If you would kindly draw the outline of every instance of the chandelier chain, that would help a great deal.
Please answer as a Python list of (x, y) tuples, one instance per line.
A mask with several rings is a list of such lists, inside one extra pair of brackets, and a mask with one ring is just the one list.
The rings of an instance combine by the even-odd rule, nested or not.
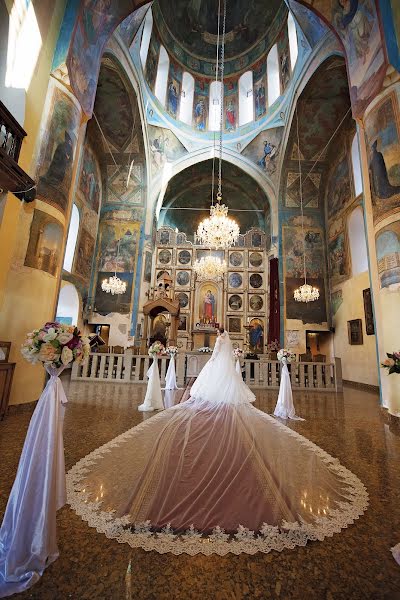
[(305, 284), (307, 283), (306, 274), (306, 264), (305, 255), (306, 251), (304, 231), (304, 218), (303, 203), (302, 180), (302, 176), (300, 154), (299, 135), (298, 112), (298, 108), (296, 104), (296, 122), (297, 138), (298, 160), (299, 177), (300, 193), (300, 198), (301, 220), (302, 231), (303, 251), (303, 267)]
[(222, 146), (223, 118), (223, 103), (224, 81), (224, 67), (225, 45), (226, 20), (227, 0), (223, 0), (223, 15), (222, 38), (221, 50), (220, 69), (220, 78), (221, 82), (220, 91), (220, 120), (219, 143), (219, 162), (218, 185), (218, 198), (220, 199), (222, 196)]

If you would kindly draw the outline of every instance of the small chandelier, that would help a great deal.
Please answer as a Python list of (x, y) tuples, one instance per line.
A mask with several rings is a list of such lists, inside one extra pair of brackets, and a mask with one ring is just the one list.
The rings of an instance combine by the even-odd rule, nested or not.
[(222, 199), (222, 195), (218, 192), (217, 197), (217, 204), (210, 206), (210, 216), (202, 221), (199, 225), (197, 231), (197, 236), (202, 244), (212, 247), (219, 248), (226, 248), (232, 246), (236, 241), (240, 233), (239, 225), (232, 219), (228, 217), (228, 207), (221, 203)]
[(226, 21), (226, 8), (227, 0), (223, 0), (224, 7), (222, 31), (221, 53), (219, 56), (219, 35), (220, 23), (218, 17), (218, 37), (216, 63), (216, 76), (215, 81), (218, 82), (218, 66), (221, 75), (220, 82), (220, 88), (221, 92), (219, 101), (220, 111), (219, 146), (218, 192), (216, 198), (216, 203), (214, 206), (214, 172), (215, 150), (215, 134), (214, 137), (214, 148), (212, 178), (210, 217), (208, 217), (199, 224), (197, 231), (197, 237), (201, 243), (209, 247), (218, 248), (228, 248), (235, 244), (239, 236), (240, 232), (238, 224), (228, 216), (228, 207), (222, 203), (222, 135), (223, 113), (224, 66), (225, 37)]
[(193, 267), (197, 277), (200, 281), (209, 279), (218, 280), (222, 278), (227, 268), (226, 261), (222, 261), (221, 259), (210, 254), (209, 256), (203, 257), (195, 262)]
[[(113, 276), (108, 279), (103, 280), (101, 286), (102, 290), (107, 293), (111, 293), (112, 295), (116, 295), (125, 294), (127, 285), (122, 279), (118, 278), (115, 271)], [(119, 254), (120, 240), (118, 240), (117, 255), (115, 260), (117, 264)]]
[(304, 229), (303, 197), (302, 194), (302, 178), (300, 156), (299, 137), (297, 104), (296, 106), (296, 113), (297, 135), (298, 158), (299, 174), (300, 196), (301, 218), (302, 230), (303, 252), (304, 285), (302, 285), (294, 291), (294, 299), (299, 302), (308, 303), (317, 300), (319, 297), (319, 289), (308, 284), (307, 285), (306, 270), (306, 253)]
[(317, 288), (305, 283), (294, 291), (294, 299), (297, 301), (306, 303), (317, 300), (319, 297), (319, 291)]

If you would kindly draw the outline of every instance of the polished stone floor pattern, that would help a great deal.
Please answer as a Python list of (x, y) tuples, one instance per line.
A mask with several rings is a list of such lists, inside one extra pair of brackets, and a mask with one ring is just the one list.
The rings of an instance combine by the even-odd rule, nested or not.
[[(400, 542), (400, 436), (387, 424), (374, 393), (347, 388), (340, 395), (296, 392), (295, 397), (296, 412), (307, 420), (288, 423), (291, 427), (337, 458), (364, 482), (370, 495), (370, 506), (364, 515), (348, 528), (328, 539), (278, 553), (218, 557), (161, 555), (119, 544), (90, 528), (67, 506), (59, 511), (57, 521), (60, 556), (33, 588), (13, 598), (94, 600), (101, 599), (142, 600), (227, 600), (280, 598), (286, 600), (307, 598), (311, 600), (400, 599), (400, 567), (393, 558), (389, 548)], [(69, 403), (66, 411), (64, 440), (67, 470), (89, 452), (152, 415), (137, 412), (137, 407), (144, 399), (144, 386), (102, 383), (70, 383), (64, 381)], [(27, 410), (22, 412), (11, 412), (0, 425), (0, 516), (4, 511), (8, 495), (12, 485), (31, 412)], [(271, 414), (278, 393), (258, 390), (256, 407)], [(176, 396), (167, 398), (170, 403), (178, 400)]]

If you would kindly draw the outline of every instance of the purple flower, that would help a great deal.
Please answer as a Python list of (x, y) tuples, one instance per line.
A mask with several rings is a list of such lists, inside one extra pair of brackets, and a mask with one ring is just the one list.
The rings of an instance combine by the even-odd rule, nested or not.
[(58, 322), (48, 322), (44, 325), (43, 329), (48, 330), (51, 328), (57, 329), (62, 325)]
[(80, 344), (81, 340), (80, 337), (74, 335), (72, 339), (65, 345), (72, 350), (76, 348)]

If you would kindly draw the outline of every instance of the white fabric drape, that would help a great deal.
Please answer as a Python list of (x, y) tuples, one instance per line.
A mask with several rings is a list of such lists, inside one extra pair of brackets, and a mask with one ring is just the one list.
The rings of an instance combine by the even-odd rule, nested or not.
[(305, 420), (300, 417), (296, 416), (293, 400), (290, 376), (288, 370), (286, 360), (282, 359), (281, 379), (279, 393), (277, 403), (273, 415), (284, 419), (301, 420)]
[(139, 411), (144, 412), (150, 412), (156, 410), (160, 410), (164, 409), (162, 397), (160, 378), (159, 374), (158, 365), (158, 359), (154, 357), (153, 363), (147, 372), (148, 382), (145, 398), (143, 403), (138, 408)]
[(175, 357), (171, 355), (169, 365), (167, 370), (166, 377), (165, 389), (168, 390), (173, 390), (178, 389), (177, 383), (176, 380)]
[(390, 549), (396, 562), (400, 565), (400, 543)]
[(241, 370), (240, 361), (238, 358), (236, 361), (236, 371), (240, 376), (241, 374)]
[(50, 378), (39, 400), (31, 419), (21, 455), (15, 480), (9, 498), (0, 532), (0, 597), (5, 597), (26, 590), (38, 580), (47, 566), (59, 556), (56, 538), (56, 511), (64, 505), (66, 500), (63, 429), (64, 406), (67, 401), (59, 376), (65, 367), (56, 368), (46, 367)]

